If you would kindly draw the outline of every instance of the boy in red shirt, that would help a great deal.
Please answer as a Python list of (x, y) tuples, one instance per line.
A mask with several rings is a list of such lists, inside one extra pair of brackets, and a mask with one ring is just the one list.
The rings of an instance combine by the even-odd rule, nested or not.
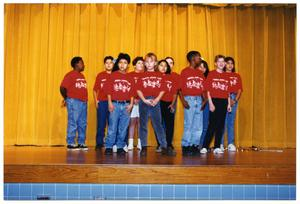
[(209, 115), (209, 124), (207, 132), (204, 141), (203, 146), (200, 153), (206, 153), (214, 134), (215, 134), (214, 154), (225, 153), (220, 147), (223, 132), (224, 128), (225, 119), (227, 111), (231, 113), (230, 98), (229, 96), (230, 92), (230, 81), (228, 73), (224, 72), (223, 70), (225, 66), (225, 57), (222, 55), (217, 55), (215, 58), (215, 63), (216, 69), (210, 72), (209, 73), (204, 86), (207, 91), (210, 112)]
[[(87, 105), (88, 95), (86, 81), (84, 75), (80, 72), (84, 71), (84, 63), (81, 57), (74, 57), (71, 61), (71, 65), (74, 69), (65, 75), (63, 80), (60, 86), (60, 92), (64, 99), (62, 105), (67, 107), (68, 116), (67, 137), (66, 142), (67, 140), (67, 150), (74, 150), (78, 149), (83, 150), (89, 150), (85, 144), (86, 135), (87, 117)], [(78, 145), (75, 144), (76, 131), (78, 133), (78, 137), (77, 141)]]
[(114, 71), (111, 75), (106, 85), (105, 89), (107, 94), (108, 102), (108, 107), (110, 112), (109, 119), (108, 131), (107, 136), (105, 142), (106, 147), (105, 152), (106, 155), (111, 155), (113, 152), (113, 145), (116, 144), (117, 148), (117, 154), (124, 154), (125, 150), (122, 148), (126, 145), (125, 140), (130, 120), (130, 113), (132, 109), (133, 105), (133, 98), (135, 94), (134, 85), (134, 79), (126, 72), (128, 68), (130, 61), (130, 57), (128, 54), (120, 53), (114, 67)]
[(201, 62), (201, 54), (197, 51), (190, 51), (187, 55), (187, 59), (189, 62), (189, 66), (182, 70), (180, 77), (181, 89), (179, 93), (182, 102), (184, 107), (184, 130), (182, 138), (182, 151), (183, 155), (193, 155), (199, 153), (199, 149), (200, 139), (203, 129), (203, 111), (201, 111), (202, 97), (203, 90), (203, 86), (205, 78), (202, 72), (198, 68)]
[(105, 92), (104, 91), (104, 87), (108, 79), (111, 74), (114, 64), (112, 56), (105, 56), (104, 61), (105, 71), (100, 72), (97, 76), (95, 82), (93, 90), (96, 109), (97, 109), (97, 126), (96, 141), (96, 145), (95, 150), (100, 149), (104, 146), (105, 128), (108, 123), (109, 114), (108, 107), (107, 96)]
[(140, 153), (144, 157), (147, 153), (147, 137), (148, 131), (147, 126), (148, 122), (148, 118), (150, 115), (154, 130), (157, 135), (160, 147), (162, 148), (161, 154), (170, 156), (174, 156), (175, 152), (171, 148), (167, 148), (166, 135), (161, 122), (162, 120), (161, 115), (160, 104), (159, 102), (167, 88), (161, 73), (155, 72), (155, 68), (157, 59), (156, 55), (153, 53), (148, 53), (145, 57), (145, 62), (146, 72), (142, 73), (138, 80), (136, 90), (137, 88), (137, 93), (140, 98), (139, 107), (140, 121), (139, 136), (141, 141), (142, 149)]

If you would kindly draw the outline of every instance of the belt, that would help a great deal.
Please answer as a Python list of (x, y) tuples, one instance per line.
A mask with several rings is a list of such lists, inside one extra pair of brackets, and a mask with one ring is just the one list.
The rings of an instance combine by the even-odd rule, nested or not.
[(112, 100), (112, 102), (118, 103), (122, 103), (120, 104), (125, 103), (130, 103), (130, 100), (121, 100), (123, 101), (116, 100)]

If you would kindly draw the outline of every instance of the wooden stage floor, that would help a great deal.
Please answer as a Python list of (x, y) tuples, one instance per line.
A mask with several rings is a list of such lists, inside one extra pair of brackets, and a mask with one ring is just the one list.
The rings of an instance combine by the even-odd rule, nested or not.
[(296, 149), (285, 149), (281, 152), (249, 151), (229, 152), (219, 155), (210, 154), (195, 156), (182, 156), (180, 148), (176, 149), (177, 153), (176, 157), (172, 157), (162, 156), (155, 152), (155, 147), (149, 147), (147, 157), (140, 157), (137, 151), (130, 152), (124, 156), (113, 155), (109, 156), (104, 155), (104, 151), (95, 151), (93, 147), (89, 147), (89, 151), (67, 151), (65, 147), (24, 147), (4, 146), (4, 182), (8, 183), (15, 182), (20, 183), (24, 182), (33, 183), (106, 183), (132, 184), (136, 183), (145, 184), (248, 184), (296, 184)]

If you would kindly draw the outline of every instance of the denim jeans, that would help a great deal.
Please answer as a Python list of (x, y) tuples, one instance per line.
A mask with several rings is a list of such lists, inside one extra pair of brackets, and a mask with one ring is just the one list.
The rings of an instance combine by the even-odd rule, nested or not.
[(67, 136), (67, 144), (75, 144), (76, 131), (77, 133), (78, 131), (78, 136), (77, 140), (78, 144), (85, 144), (86, 135), (87, 119), (87, 102), (82, 101), (78, 99), (71, 98), (67, 98), (66, 101), (68, 115)]
[[(236, 103), (232, 106), (232, 110), (231, 112), (227, 112), (225, 121), (225, 125), (222, 137), (221, 144), (224, 144), (224, 137), (226, 129), (227, 129), (228, 144), (234, 144), (234, 137), (235, 139), (234, 132), (234, 127), (236, 115), (237, 107), (238, 107), (238, 103)], [(236, 98), (236, 94), (233, 93), (230, 95), (231, 99), (235, 99)]]
[[(140, 137), (142, 147), (143, 147), (147, 146), (148, 126), (147, 127), (148, 121), (149, 114), (150, 116), (153, 128), (154, 128), (154, 132), (156, 133), (159, 144), (162, 147), (167, 147), (166, 136), (165, 132), (162, 125), (161, 111), (160, 107), (160, 103), (153, 107), (146, 104), (141, 100), (140, 99), (139, 106), (140, 121), (139, 134), (139, 139)], [(155, 99), (152, 97), (145, 97), (148, 99)]]
[(201, 96), (184, 96), (185, 99), (188, 103), (190, 107), (189, 109), (184, 109), (184, 131), (182, 139), (182, 146), (186, 147), (187, 146), (192, 146), (194, 145), (198, 146), (200, 143), (200, 139), (203, 129), (203, 111), (201, 111), (201, 106), (202, 100)]
[(125, 145), (125, 138), (127, 133), (130, 120), (130, 113), (127, 112), (126, 108), (129, 104), (130, 103), (125, 103), (113, 102), (114, 107), (114, 111), (109, 113), (109, 121), (107, 137), (106, 136), (105, 144), (106, 148), (111, 148), (116, 144), (118, 149), (119, 148), (123, 148)]
[(209, 106), (208, 101), (205, 105), (205, 108), (203, 110), (203, 129), (200, 140), (200, 145), (202, 148), (202, 146), (204, 142), (205, 136), (208, 128), (209, 122)]
[(105, 130), (107, 123), (108, 125), (109, 119), (109, 114), (108, 105), (108, 101), (100, 101), (98, 102), (97, 117), (97, 126), (96, 141), (96, 145), (102, 145), (104, 144)]

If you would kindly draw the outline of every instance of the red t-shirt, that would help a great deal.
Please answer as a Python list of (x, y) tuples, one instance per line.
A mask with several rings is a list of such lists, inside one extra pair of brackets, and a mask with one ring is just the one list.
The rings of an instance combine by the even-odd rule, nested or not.
[(220, 73), (215, 70), (214, 70), (210, 72), (209, 73), (205, 82), (204, 85), (205, 90), (209, 91), (210, 93), (211, 98), (220, 98), (227, 99), (231, 90), (230, 83), (229, 74), (225, 72), (221, 73)]
[(243, 92), (242, 84), (242, 81), (240, 75), (238, 73), (232, 72), (233, 73), (228, 73), (230, 79), (231, 91), (233, 93), (237, 93), (237, 92), (240, 88)]
[(165, 74), (164, 77), (165, 83), (166, 81), (167, 90), (164, 94), (162, 98), (161, 99), (162, 101), (171, 102), (172, 102), (173, 98), (174, 95), (177, 94), (178, 86), (179, 83), (178, 78), (179, 75), (176, 76), (176, 74)]
[[(138, 81), (139, 76), (140, 77), (142, 73), (138, 73), (134, 71), (133, 71), (128, 74), (134, 79), (135, 85), (135, 87)], [(136, 92), (136, 90), (134, 96), (135, 98), (139, 98)]]
[(180, 85), (182, 92), (183, 95), (186, 96), (200, 96), (202, 93), (204, 89), (203, 85), (205, 80), (205, 78), (203, 74), (199, 69), (195, 69), (190, 67), (186, 67), (186, 68), (182, 70), (180, 77)]
[(157, 97), (161, 91), (165, 91), (166, 93), (167, 89), (166, 84), (163, 78), (164, 78), (163, 74), (159, 72), (151, 72), (145, 71), (147, 72), (141, 73), (141, 74), (136, 85), (136, 90), (140, 90), (143, 93), (144, 97), (152, 96), (153, 97)]
[(73, 70), (72, 70), (65, 75), (63, 80), (60, 86), (66, 88), (67, 90), (67, 97), (72, 98), (78, 99), (84, 101), (88, 101), (88, 97), (87, 86), (85, 78), (83, 74), (77, 71)]
[(125, 73), (125, 74), (118, 71), (114, 71), (110, 76), (105, 86), (105, 92), (110, 95), (112, 100), (120, 100), (118, 101), (130, 100), (132, 96), (133, 97), (135, 93), (134, 86), (134, 79), (129, 74)]
[(93, 90), (97, 92), (98, 90), (97, 100), (100, 101), (107, 101), (107, 95), (105, 94), (104, 87), (109, 78), (111, 74), (110, 74), (105, 71), (104, 71), (102, 72), (101, 72), (97, 75), (94, 86)]

